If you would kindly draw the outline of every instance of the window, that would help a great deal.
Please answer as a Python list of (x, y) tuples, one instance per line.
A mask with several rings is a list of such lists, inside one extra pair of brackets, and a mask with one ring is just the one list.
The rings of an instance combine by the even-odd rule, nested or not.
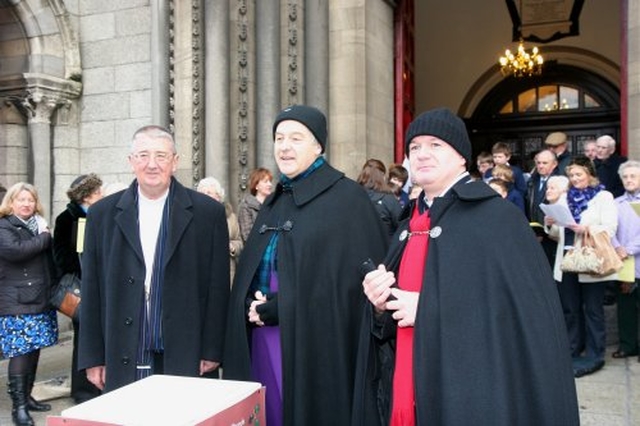
[(602, 106), (594, 97), (583, 90), (574, 87), (563, 85), (543, 85), (521, 92), (502, 106), (499, 113), (503, 115), (518, 113), (522, 114), (533, 113), (551, 113), (562, 110), (573, 110), (577, 111), (583, 109), (600, 108)]

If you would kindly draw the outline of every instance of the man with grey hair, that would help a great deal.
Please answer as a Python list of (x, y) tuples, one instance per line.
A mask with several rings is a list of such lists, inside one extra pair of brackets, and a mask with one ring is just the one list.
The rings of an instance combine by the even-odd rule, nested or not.
[[(555, 153), (550, 150), (546, 149), (536, 154), (535, 159), (536, 168), (532, 176), (527, 185), (528, 186), (526, 202), (527, 214), (530, 222), (544, 224), (544, 214), (539, 206), (542, 203), (547, 203), (546, 196), (547, 181), (551, 176), (560, 174), (558, 170), (558, 162)], [(541, 234), (538, 238), (550, 264), (553, 265), (557, 243), (545, 234)]]
[(597, 152), (597, 145), (595, 139), (589, 139), (583, 142), (583, 149), (584, 155), (591, 159), (593, 162), (596, 158)]
[(628, 160), (626, 157), (621, 156), (616, 153), (616, 142), (614, 138), (609, 135), (604, 135), (596, 138), (596, 158), (594, 162), (598, 179), (604, 185), (607, 190), (617, 197), (624, 193), (624, 187), (618, 173), (619, 168), (621, 164)]
[(87, 215), (86, 236), (82, 261), (82, 293), (79, 359), (78, 368), (87, 370), (87, 377), (99, 389), (110, 391), (152, 374), (167, 374), (181, 376), (200, 376), (214, 372), (221, 362), (229, 291), (228, 233), (224, 207), (209, 197), (184, 187), (173, 176), (177, 168), (178, 157), (173, 136), (161, 126), (146, 126), (134, 133), (129, 163), (136, 177), (128, 189), (109, 196), (92, 206)]

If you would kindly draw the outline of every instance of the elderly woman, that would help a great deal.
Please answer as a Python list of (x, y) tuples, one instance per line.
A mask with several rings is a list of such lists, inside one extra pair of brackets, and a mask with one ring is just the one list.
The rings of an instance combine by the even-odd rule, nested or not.
[(640, 161), (628, 161), (620, 165), (619, 174), (625, 190), (624, 194), (616, 198), (615, 202), (618, 209), (618, 229), (612, 240), (613, 245), (621, 259), (633, 258), (635, 282), (621, 282), (617, 300), (617, 312), (619, 339), (618, 349), (611, 355), (615, 358), (622, 358), (638, 355), (639, 348), (638, 341), (638, 320), (640, 300), (640, 292), (637, 288), (640, 281), (640, 208)]
[[(70, 201), (67, 205), (65, 210), (57, 216), (55, 223), (53, 244), (54, 258), (59, 271), (63, 274), (69, 273), (75, 274), (81, 279), (81, 271), (80, 258), (77, 249), (78, 223), (80, 218), (86, 218), (89, 207), (102, 198), (102, 180), (94, 173), (79, 176), (72, 183), (67, 191), (67, 195)], [(73, 340), (71, 380), (71, 396), (76, 403), (82, 403), (100, 394), (100, 391), (87, 378), (84, 370), (78, 371), (77, 366), (77, 356), (79, 328), (79, 322), (77, 318), (73, 318), (72, 323), (74, 331)]]
[(51, 409), (50, 405), (37, 402), (31, 396), (41, 349), (56, 344), (58, 336), (58, 329), (56, 313), (49, 305), (50, 289), (54, 281), (55, 274), (52, 253), (52, 238), (43, 216), (43, 209), (34, 186), (21, 182), (10, 187), (0, 206), (0, 348), (5, 357), (9, 357), (8, 370), (8, 389), (12, 402), (12, 419), (15, 425), (25, 426), (35, 424), (28, 411), (47, 411)]
[(231, 205), (224, 201), (225, 196), (225, 192), (218, 180), (212, 177), (206, 177), (199, 182), (197, 186), (197, 191), (208, 195), (225, 206), (229, 238), (230, 270), (230, 280), (232, 284), (235, 273), (237, 260), (243, 247), (243, 243), (237, 216), (234, 213)]
[(567, 194), (567, 205), (576, 223), (565, 228), (554, 223), (553, 218), (545, 217), (545, 224), (550, 225), (549, 236), (559, 238), (554, 267), (554, 277), (558, 284), (558, 289), (564, 314), (573, 359), (574, 377), (580, 377), (595, 372), (603, 367), (606, 347), (605, 319), (603, 304), (606, 282), (616, 279), (616, 274), (601, 276), (563, 272), (560, 268), (564, 254), (581, 238), (587, 230), (592, 233), (606, 231), (611, 237), (615, 235), (618, 224), (618, 215), (612, 194), (604, 189), (597, 179), (593, 162), (586, 156), (574, 157), (565, 170), (571, 184)]

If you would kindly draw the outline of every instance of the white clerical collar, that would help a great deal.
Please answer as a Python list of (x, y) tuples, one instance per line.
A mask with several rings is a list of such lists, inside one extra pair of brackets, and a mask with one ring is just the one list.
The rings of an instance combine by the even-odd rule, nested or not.
[[(455, 178), (438, 196), (434, 197), (434, 199), (438, 197), (440, 197), (444, 195), (456, 184), (463, 178), (466, 176), (470, 176), (468, 171), (464, 171)], [(425, 192), (424, 201), (430, 208), (434, 200), (429, 201), (427, 197)]]

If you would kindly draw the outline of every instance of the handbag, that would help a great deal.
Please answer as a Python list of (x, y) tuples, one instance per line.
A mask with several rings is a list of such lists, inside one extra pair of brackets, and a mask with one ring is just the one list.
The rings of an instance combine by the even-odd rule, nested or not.
[(583, 234), (582, 238), (577, 239), (575, 246), (566, 253), (562, 260), (560, 268), (565, 272), (569, 272), (587, 274), (595, 276), (606, 276), (618, 271), (622, 268), (623, 264), (612, 245), (608, 234), (605, 230), (594, 234), (588, 231)]
[(585, 244), (591, 244), (595, 251), (597, 256), (603, 261), (599, 272), (593, 275), (606, 276), (615, 273), (622, 269), (623, 263), (613, 247), (609, 234), (605, 230), (594, 234), (587, 232), (585, 235)]
[(79, 312), (78, 310), (81, 300), (81, 293), (80, 288), (81, 282), (78, 276), (73, 273), (67, 273), (62, 276), (59, 282), (54, 288), (50, 300), (51, 305), (55, 307), (58, 311), (72, 319), (76, 319)]

